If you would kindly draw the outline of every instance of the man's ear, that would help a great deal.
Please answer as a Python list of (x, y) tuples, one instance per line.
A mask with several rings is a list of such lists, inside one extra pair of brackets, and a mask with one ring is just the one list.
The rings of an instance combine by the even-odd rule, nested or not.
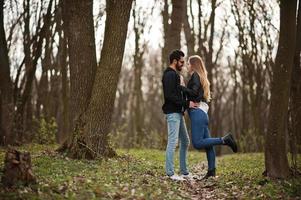
[(173, 59), (173, 64), (177, 64), (177, 60), (175, 59)]

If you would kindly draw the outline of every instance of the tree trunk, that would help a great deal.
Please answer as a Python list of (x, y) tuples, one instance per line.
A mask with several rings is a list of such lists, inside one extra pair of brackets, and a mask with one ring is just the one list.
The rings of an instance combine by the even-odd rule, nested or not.
[[(95, 76), (97, 63), (96, 58), (96, 54), (93, 17), (93, 0), (67, 0), (63, 2), (63, 17), (68, 43), (69, 60), (70, 70), (70, 116), (70, 130), (74, 129), (75, 122), (85, 110), (87, 107), (91, 97), (92, 88)], [(70, 139), (73, 137), (70, 134)]]
[[(59, 42), (59, 50), (58, 57), (61, 74), (61, 90), (62, 114), (61, 124), (59, 138), (59, 142), (62, 143), (66, 140), (70, 132), (69, 125), (69, 102), (68, 98), (69, 94), (69, 87), (68, 78), (67, 73), (68, 75), (67, 54), (67, 48), (66, 33), (64, 30), (64, 25), (63, 25), (59, 27), (59, 33), (60, 37)], [(59, 5), (59, 9), (60, 15), (59, 20), (60, 22), (63, 14), (62, 3), (60, 3)]]
[(134, 99), (133, 97), (134, 103), (134, 109), (131, 111), (134, 112), (134, 118), (131, 119), (134, 120), (134, 130), (129, 130), (134, 132), (136, 137), (135, 140), (135, 145), (136, 143), (139, 147), (142, 145), (143, 137), (144, 118), (143, 113), (143, 106), (142, 85), (142, 71), (144, 63), (143, 62), (143, 57), (145, 49), (144, 48), (144, 44), (140, 45), (141, 41), (140, 39), (142, 35), (143, 37), (145, 23), (142, 21), (146, 21), (140, 19), (139, 12), (137, 12), (137, 9), (134, 9), (133, 12), (134, 25), (135, 41), (135, 45), (134, 66), (134, 95), (133, 93)]
[[(28, 80), (32, 73), (32, 65), (31, 48), (30, 50), (31, 43), (30, 32), (29, 28), (30, 22), (30, 2), (29, 0), (25, 0), (23, 1), (24, 13), (24, 30), (23, 34), (24, 38), (23, 39), (24, 57), (25, 71), (25, 75), (22, 81), (23, 82), (29, 83), (30, 80)], [(23, 97), (17, 98), (16, 104), (17, 108), (14, 121), (14, 133), (18, 139), (17, 143), (22, 143), (24, 135), (25, 129), (25, 125), (24, 114), (26, 110), (25, 108), (28, 100), (30, 101), (30, 91), (27, 89), (30, 87), (31, 89), (31, 86), (27, 87), (26, 94), (24, 89)], [(22, 83), (20, 89), (21, 90), (22, 88)], [(27, 98), (22, 98), (25, 97)]]
[(0, 76), (0, 104), (0, 145), (4, 145), (8, 144), (13, 143), (14, 140), (11, 129), (12, 127), (12, 123), (13, 115), (12, 117), (13, 109), (13, 97), (12, 82), (10, 76), (10, 71), (8, 53), (7, 44), (4, 27), (4, 15), (3, 11), (4, 5), (4, 1), (0, 1)]
[(172, 6), (171, 23), (169, 27), (168, 26), (167, 43), (167, 53), (168, 53), (175, 49), (180, 49), (181, 47), (181, 42), (180, 44), (181, 38), (181, 34), (182, 26), (184, 18), (184, 7), (186, 6), (185, 2), (187, 1), (179, 0), (172, 0)]
[[(217, 97), (216, 99), (215, 97), (219, 94), (216, 94), (215, 88), (213, 80), (213, 68), (215, 67), (213, 61), (213, 42), (214, 38), (215, 22), (215, 18), (216, 0), (212, 0), (211, 4), (211, 8), (212, 8), (209, 21), (210, 27), (210, 34), (208, 42), (208, 49), (204, 54), (206, 55), (205, 59), (206, 67), (208, 74), (208, 79), (210, 83), (210, 89), (212, 92), (214, 99), (214, 101), (218, 101)], [(220, 113), (217, 111), (215, 111), (216, 107), (211, 102), (210, 107), (210, 108), (208, 112), (208, 115), (210, 119), (210, 124), (209, 124), (211, 132), (213, 137), (219, 137), (223, 136), (220, 134), (222, 134), (218, 129), (219, 127), (218, 120)], [(220, 155), (221, 151), (218, 146), (216, 151), (217, 155)], [(206, 30), (205, 32), (204, 36), (205, 34), (206, 36)]]
[(280, 0), (280, 32), (278, 48), (275, 64), (273, 71), (273, 78), (271, 88), (271, 100), (268, 124), (268, 129), (265, 140), (265, 164), (267, 176), (275, 178), (286, 178), (289, 174), (289, 165), (287, 157), (286, 142), (286, 127), (289, 95), (291, 75), (294, 55), (295, 51), (296, 27), (296, 12), (297, 0), (288, 1), (284, 0)]
[(198, 0), (198, 23), (199, 27), (198, 44), (198, 51), (201, 57), (204, 58), (205, 58), (206, 52), (207, 51), (204, 45), (204, 41), (205, 41), (202, 35), (202, 29), (203, 31), (202, 24), (202, 1), (200, 0)]
[(290, 115), (291, 120), (290, 139), (290, 148), (292, 155), (293, 164), (296, 169), (297, 165), (297, 154), (301, 152), (301, 78), (300, 80), (301, 74), (301, 62), (300, 64), (301, 55), (300, 57), (301, 51), (301, 1), (299, 1), (298, 13), (297, 20), (296, 45), (296, 48), (294, 58), (294, 62), (292, 72), (291, 88)]
[[(168, 6), (169, 8), (168, 1), (169, 0), (164, 0), (164, 7), (162, 13), (163, 27), (164, 37), (163, 35), (164, 45), (162, 49), (161, 60), (161, 71), (162, 73), (169, 64), (168, 53), (169, 53), (167, 47), (168, 49), (168, 39), (169, 25), (168, 23), (169, 19)], [(162, 142), (161, 146), (166, 146), (167, 140), (165, 132), (167, 131), (162, 131), (161, 135), (160, 136)], [(160, 94), (161, 100), (162, 102), (164, 99), (163, 93)], [(166, 123), (164, 119), (164, 127), (166, 127)]]
[[(31, 46), (30, 27), (30, 11), (31, 13), (30, 6), (30, 2), (29, 0), (25, 0), (23, 3), (25, 15), (24, 18), (24, 46), (23, 44), (24, 50), (25, 70), (25, 74), (26, 78), (33, 64), (32, 61), (31, 50)], [(19, 119), (23, 119), (23, 114), (24, 116), (24, 121), (20, 121), (19, 123), (21, 128), (19, 134), (21, 143), (27, 132), (29, 132), (31, 128), (32, 120), (32, 105), (31, 100), (32, 96), (30, 90), (30, 94), (28, 94), (27, 100), (22, 109), (24, 113), (22, 113), (22, 118)]]
[[(49, 120), (51, 115), (49, 109), (51, 101), (51, 95), (49, 91), (49, 87), (50, 89), (51, 87), (49, 79), (49, 75), (48, 75), (51, 69), (51, 50), (52, 52), (51, 43), (51, 28), (47, 29), (45, 38), (44, 55), (41, 62), (42, 68), (42, 74), (39, 82), (38, 89), (37, 94), (38, 92), (37, 101), (37, 105), (36, 105), (38, 117), (42, 114), (42, 116), (47, 120)], [(40, 111), (42, 105), (43, 107), (42, 113)]]
[(161, 59), (162, 65), (162, 72), (163, 72), (167, 64), (170, 64), (167, 62), (168, 58), (168, 53), (169, 53), (167, 49), (168, 35), (168, 30), (169, 26), (168, 21), (169, 21), (168, 4), (168, 0), (164, 0), (164, 6), (163, 10), (161, 14), (162, 16), (163, 25), (163, 29), (164, 37), (163, 35), (164, 45), (162, 49)]
[(232, 99), (233, 97), (232, 103), (233, 101), (232, 116), (233, 130), (235, 137), (237, 141), (238, 147), (240, 150), (241, 151), (240, 141), (241, 135), (241, 130), (238, 125), (239, 124), (239, 120), (238, 98), (238, 89), (237, 66), (237, 59), (238, 57), (236, 53), (235, 57), (235, 61), (233, 65), (231, 66), (230, 60), (228, 60), (228, 65), (230, 66), (231, 70), (231, 76), (234, 81), (234, 84), (232, 94)]
[[(211, 91), (214, 87), (212, 79), (213, 80), (213, 44), (214, 37), (215, 25), (215, 16), (216, 4), (216, 0), (212, 0), (211, 5), (212, 10), (210, 16), (210, 35), (208, 43), (209, 50), (207, 54), (206, 53), (206, 58), (205, 60), (206, 64), (206, 68), (208, 72), (208, 79), (211, 85), (210, 84)], [(210, 117), (210, 114), (209, 115)]]
[[(99, 66), (97, 70), (92, 92), (91, 100), (86, 110), (76, 122), (76, 123), (71, 144), (68, 148), (70, 149), (70, 156), (76, 158), (86, 158), (90, 159), (98, 157), (110, 157), (115, 155), (115, 151), (109, 146), (108, 136), (110, 129), (111, 121), (118, 81), (122, 63), (126, 37), (128, 24), (132, 2), (131, 0), (125, 1), (107, 0), (107, 14), (103, 47), (101, 53), (101, 57)], [(91, 14), (91, 21), (92, 19), (92, 4), (90, 8)], [(87, 33), (86, 35), (82, 37), (87, 37)], [(89, 56), (84, 59), (90, 58)], [(70, 56), (70, 61), (72, 60)]]
[[(187, 7), (187, 0), (185, 0), (184, 13), (184, 21), (183, 19), (184, 27), (185, 37), (188, 51), (188, 55), (190, 56), (195, 54), (195, 49), (194, 51), (195, 43), (195, 38), (193, 26), (191, 28), (189, 21), (189, 17)], [(192, 3), (191, 1), (190, 3)], [(190, 7), (191, 9), (191, 6)], [(193, 22), (194, 24), (194, 21)]]

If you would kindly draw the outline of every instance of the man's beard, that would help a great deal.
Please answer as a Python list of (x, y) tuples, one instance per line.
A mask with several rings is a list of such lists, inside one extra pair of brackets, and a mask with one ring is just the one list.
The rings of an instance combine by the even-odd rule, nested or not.
[(182, 70), (182, 66), (177, 64), (176, 67), (177, 70), (180, 71)]

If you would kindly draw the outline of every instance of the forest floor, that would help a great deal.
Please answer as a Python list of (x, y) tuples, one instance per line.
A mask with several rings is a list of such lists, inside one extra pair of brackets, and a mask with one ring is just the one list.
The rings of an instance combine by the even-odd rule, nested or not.
[[(264, 159), (261, 153), (225, 155), (217, 158), (217, 177), (206, 180), (195, 180), (176, 182), (169, 179), (164, 175), (164, 151), (150, 149), (140, 150), (142, 149), (118, 150), (119, 157), (103, 161), (73, 160), (54, 152), (54, 149), (58, 146), (50, 145), (27, 145), (20, 148), (31, 152), (33, 169), (39, 183), (27, 187), (21, 186), (14, 188), (4, 188), (0, 183), (0, 199), (170, 199), (174, 200), (179, 199), (301, 199), (301, 178), (294, 178), (284, 181), (267, 179), (261, 175), (264, 169)], [(190, 170), (193, 174), (202, 177), (206, 172), (205, 155), (203, 152), (189, 151), (189, 162)], [(3, 164), (5, 149), (0, 149), (0, 167), (3, 168)], [(176, 160), (176, 169), (178, 169), (178, 158)], [(179, 153), (176, 153), (176, 159)]]

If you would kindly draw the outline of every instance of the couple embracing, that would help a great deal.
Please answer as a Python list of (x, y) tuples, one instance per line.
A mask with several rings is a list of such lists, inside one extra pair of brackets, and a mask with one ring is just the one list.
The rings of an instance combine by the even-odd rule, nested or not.
[[(215, 176), (216, 167), (214, 145), (226, 145), (230, 147), (233, 152), (237, 152), (237, 146), (233, 137), (230, 133), (220, 138), (211, 138), (208, 126), (209, 121), (207, 113), (209, 108), (207, 103), (211, 100), (210, 89), (210, 84), (207, 77), (207, 72), (201, 57), (197, 55), (190, 56), (188, 60), (187, 66), (190, 76), (187, 86), (185, 86), (182, 76), (179, 74), (184, 66), (185, 62), (184, 58), (185, 54), (179, 50), (175, 50), (169, 54), (169, 67), (164, 71), (162, 80), (164, 96), (163, 112), (166, 116), (168, 131), (168, 141), (166, 151), (166, 164), (165, 164), (167, 176), (174, 180), (184, 180), (184, 178), (192, 178), (192, 176), (189, 172), (187, 166), (187, 151), (190, 142), (183, 115), (187, 109), (191, 124), (191, 136), (193, 147), (198, 150), (205, 149), (208, 163), (208, 171), (204, 178)], [(176, 175), (174, 169), (174, 155), (178, 140), (180, 144), (179, 154), (180, 158), (180, 175)]]

